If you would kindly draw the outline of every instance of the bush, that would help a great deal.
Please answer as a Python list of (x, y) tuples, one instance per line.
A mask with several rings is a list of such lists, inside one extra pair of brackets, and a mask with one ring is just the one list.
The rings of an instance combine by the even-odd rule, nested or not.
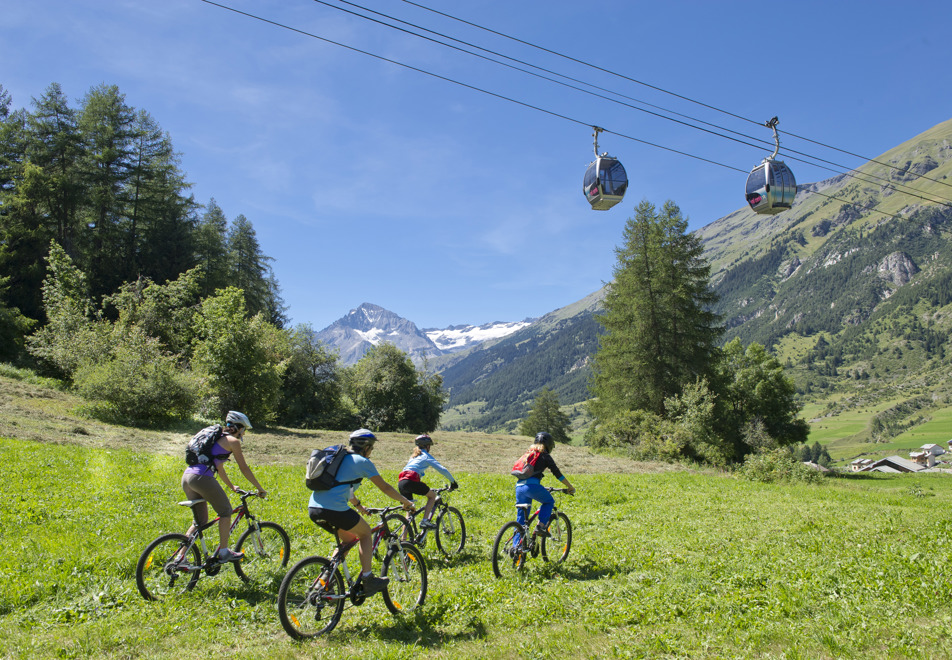
[(793, 482), (816, 483), (822, 479), (821, 473), (797, 460), (787, 448), (777, 448), (749, 455), (746, 460), (738, 470), (738, 474), (751, 481), (766, 483), (783, 482)]
[(93, 416), (114, 423), (152, 424), (190, 417), (195, 409), (197, 398), (197, 383), (190, 374), (177, 365), (173, 357), (162, 352), (158, 340), (134, 331), (119, 339), (106, 359), (95, 363), (88, 362), (78, 368), (74, 375), (74, 385), (79, 394), (94, 401), (84, 407), (84, 411)]

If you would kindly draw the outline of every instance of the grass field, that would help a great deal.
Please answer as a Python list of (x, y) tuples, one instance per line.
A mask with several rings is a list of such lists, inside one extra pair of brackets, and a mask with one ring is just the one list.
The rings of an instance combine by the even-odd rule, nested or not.
[[(145, 544), (163, 532), (185, 530), (189, 513), (177, 505), (185, 428), (165, 432), (123, 429), (76, 418), (65, 395), (2, 380), (0, 387), (0, 595), (0, 658), (170, 658), (195, 657), (274, 658), (353, 657), (398, 658), (634, 657), (643, 658), (952, 658), (952, 641), (942, 633), (952, 622), (952, 571), (948, 566), (952, 529), (952, 480), (943, 475), (853, 475), (826, 479), (819, 485), (753, 483), (725, 473), (701, 472), (589, 455), (584, 447), (557, 447), (555, 455), (580, 491), (561, 503), (575, 526), (573, 547), (565, 565), (530, 561), (524, 578), (508, 581), (494, 579), (488, 556), (496, 530), (513, 515), (513, 479), (504, 473), (528, 439), (474, 434), (436, 434), (435, 452), (456, 472), (461, 486), (451, 500), (464, 514), (470, 538), (462, 557), (441, 561), (432, 545), (424, 551), (430, 565), (430, 592), (425, 606), (404, 619), (391, 616), (379, 598), (347, 611), (337, 629), (324, 639), (298, 644), (283, 634), (275, 609), (276, 582), (244, 584), (231, 572), (201, 579), (194, 592), (165, 603), (146, 603), (133, 583), (135, 563)], [(247, 456), (272, 495), (254, 511), (285, 526), (292, 538), (292, 560), (330, 550), (329, 538), (307, 521), (302, 471), (305, 450), (341, 435), (257, 429), (247, 439)], [(377, 460), (391, 482), (409, 452), (410, 436), (384, 434)], [(364, 485), (360, 498), (380, 506), (387, 500)]]

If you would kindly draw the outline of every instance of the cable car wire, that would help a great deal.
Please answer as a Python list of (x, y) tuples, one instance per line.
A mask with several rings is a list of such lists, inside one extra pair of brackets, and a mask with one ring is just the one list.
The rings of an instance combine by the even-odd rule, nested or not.
[[(588, 127), (593, 127), (593, 124), (550, 110), (451, 78), (324, 37), (260, 16), (210, 0), (199, 0), (204, 3), (240, 15), (312, 38), (432, 77), (447, 82), (534, 110), (557, 118)], [(645, 140), (613, 130), (602, 128), (603, 132), (636, 142), (728, 169), (746, 174), (747, 170)], [(900, 216), (866, 206), (862, 207), (855, 202), (814, 191), (810, 194), (816, 194), (829, 199), (841, 201), (850, 206), (858, 207), (863, 211), (876, 213), (901, 219)]]
[[(522, 101), (467, 83), (364, 50), (269, 19), (209, 0), (200, 0), (202, 2), (278, 27), (334, 45), (441, 80), (448, 82), (538, 111), (548, 115), (588, 127), (593, 127), (592, 123), (575, 118)], [(736, 167), (645, 140), (619, 132), (604, 129), (605, 133), (610, 133), (626, 139), (691, 158), (743, 173), (748, 171)]]
[[(634, 83), (709, 109), (746, 122), (752, 123), (759, 126), (763, 123), (677, 93), (576, 58), (463, 19), (448, 13), (440, 11), (411, 0), (401, 0), (405, 3), (478, 29), (585, 66)], [(790, 132), (784, 132), (788, 136), (803, 140), (831, 150), (836, 151), (890, 168), (905, 174), (906, 170), (890, 163), (867, 157)], [(947, 182), (920, 174), (912, 173), (917, 177), (952, 188), (952, 184)], [(665, 111), (684, 116), (666, 108)], [(717, 126), (723, 130), (730, 130), (723, 127)]]
[[(622, 101), (575, 86), (459, 47), (330, 3), (324, 0), (311, 0), (316, 3), (428, 41), (532, 76), (663, 119), (747, 146), (761, 148), (751, 143), (629, 104)], [(770, 145), (769, 141), (742, 133), (616, 92), (482, 47), (346, 0), (336, 0), (341, 3), (438, 36), (529, 67), (652, 107), (765, 144)], [(886, 187), (898, 192), (903, 192), (900, 187), (914, 197), (952, 208), (952, 200), (933, 193), (926, 193), (906, 184), (899, 183), (872, 173), (859, 173), (857, 169), (792, 149), (786, 148), (784, 153), (800, 155), (812, 160), (797, 158), (790, 159), (837, 173), (842, 173), (868, 183), (875, 183), (870, 179), (877, 179), (885, 183)], [(818, 165), (812, 161), (826, 163), (839, 169)], [(923, 196), (923, 194), (933, 195), (942, 201)]]

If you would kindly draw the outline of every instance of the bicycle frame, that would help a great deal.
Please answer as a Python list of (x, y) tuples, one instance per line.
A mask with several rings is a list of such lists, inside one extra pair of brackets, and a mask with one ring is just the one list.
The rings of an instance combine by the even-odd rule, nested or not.
[[(185, 557), (190, 549), (198, 541), (203, 559), (203, 566), (195, 567), (189, 566), (182, 569), (188, 571), (205, 569), (211, 575), (215, 575), (209, 569), (219, 568), (213, 565), (212, 557), (208, 550), (203, 534), (205, 530), (218, 524), (222, 517), (218, 516), (202, 525), (194, 524), (195, 511), (194, 507), (197, 503), (189, 505), (184, 502), (179, 503), (184, 506), (188, 506), (192, 509), (194, 530), (185, 536), (190, 540), (185, 549)], [(250, 524), (258, 519), (250, 511), (247, 501), (250, 497), (257, 496), (254, 492), (238, 489), (242, 503), (234, 507), (232, 514), (234, 518), (230, 527), (230, 533), (233, 534), (242, 519), (247, 518)]]
[[(407, 519), (413, 523), (413, 538), (405, 539), (419, 545), (423, 545), (430, 530), (425, 528), (418, 532), (419, 525), (417, 518), (423, 515), (426, 506), (418, 508), (407, 516)], [(449, 508), (449, 503), (442, 494), (450, 490), (450, 486), (444, 486), (436, 489), (432, 489), (437, 495), (430, 517), (430, 522), (439, 517), (439, 514)]]
[[(341, 541), (339, 534), (335, 531), (336, 549), (329, 558), (331, 572), (339, 570), (343, 576), (347, 587), (347, 593), (337, 595), (331, 594), (324, 597), (328, 600), (338, 600), (344, 598), (350, 598), (354, 605), (360, 605), (365, 597), (356, 593), (357, 580), (352, 578), (346, 561), (347, 555), (351, 549), (359, 544), (359, 539), (355, 539), (345, 542)], [(366, 508), (369, 513), (379, 515), (380, 519), (371, 529), (372, 546), (371, 553), (376, 553), (382, 541), (386, 540), (386, 544), (389, 548), (393, 548), (394, 544), (399, 545), (400, 541), (395, 534), (391, 532), (385, 518), (386, 514), (402, 508), (398, 506), (380, 508)]]

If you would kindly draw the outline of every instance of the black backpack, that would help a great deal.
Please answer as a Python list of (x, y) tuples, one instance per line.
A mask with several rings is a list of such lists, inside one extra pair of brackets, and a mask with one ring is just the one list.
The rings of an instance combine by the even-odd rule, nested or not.
[(359, 483), (361, 479), (343, 482), (337, 481), (336, 475), (342, 461), (351, 452), (346, 445), (335, 445), (322, 449), (314, 450), (309, 458), (306, 469), (305, 484), (310, 490), (321, 491), (328, 490), (340, 484), (352, 484)]
[(224, 432), (221, 424), (216, 424), (205, 428), (198, 432), (189, 442), (185, 450), (185, 458), (186, 462), (189, 466), (200, 465), (205, 465), (214, 468), (214, 459), (225, 460), (230, 454), (221, 455), (213, 458), (211, 452), (216, 442), (224, 436)]

